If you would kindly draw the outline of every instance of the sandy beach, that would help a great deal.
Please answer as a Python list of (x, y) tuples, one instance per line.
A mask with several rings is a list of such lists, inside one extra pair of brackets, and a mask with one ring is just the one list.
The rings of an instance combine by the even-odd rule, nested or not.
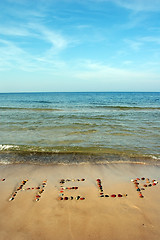
[[(19, 164), (15, 165), (0, 165), (0, 187), (1, 191), (0, 206), (0, 240), (22, 240), (31, 239), (35, 240), (40, 239), (45, 240), (56, 239), (74, 239), (78, 240), (82, 239), (86, 240), (91, 239), (99, 240), (108, 239), (113, 240), (130, 239), (150, 239), (155, 240), (159, 239), (160, 233), (159, 223), (160, 221), (160, 185), (155, 181), (159, 181), (160, 171), (160, 167), (151, 165), (129, 164), (119, 164), (93, 165), (89, 164), (44, 166)], [(140, 189), (143, 197), (141, 198), (136, 188), (136, 185)], [(136, 179), (137, 185), (132, 181)], [(101, 184), (97, 181), (98, 178)]]

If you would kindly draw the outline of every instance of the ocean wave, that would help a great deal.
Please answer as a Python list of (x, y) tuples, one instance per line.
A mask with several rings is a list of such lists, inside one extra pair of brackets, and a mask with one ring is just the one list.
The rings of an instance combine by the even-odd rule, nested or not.
[(16, 111), (14, 110), (21, 111), (63, 111), (63, 109), (56, 108), (52, 109), (54, 108), (22, 108), (18, 107), (20, 108), (16, 107), (0, 107), (0, 110), (9, 110), (13, 111), (11, 110)]
[(40, 103), (51, 104), (53, 102), (49, 101), (39, 100), (35, 101), (31, 101), (35, 103)]
[(95, 108), (100, 109), (98, 108), (102, 109), (106, 109), (121, 110), (138, 110), (140, 111), (145, 110), (149, 111), (147, 110), (160, 110), (160, 107), (149, 107), (133, 106), (117, 106), (101, 105), (97, 105), (95, 106), (91, 106), (91, 108)]
[[(66, 110), (71, 112), (75, 112), (80, 111), (80, 112), (84, 110), (92, 111), (92, 109), (99, 110), (99, 109), (114, 110), (125, 111), (129, 110), (138, 111), (153, 111), (160, 110), (160, 107), (157, 106), (157, 107), (133, 106), (122, 106), (98, 105), (94, 105), (90, 106), (78, 106), (73, 109), (73, 107), (61, 108), (51, 108), (43, 107), (39, 108), (25, 107), (0, 107), (0, 110), (10, 110), (27, 111), (64, 111)], [(43, 103), (43, 100), (42, 102), (39, 103)]]
[(65, 165), (70, 164), (97, 164), (124, 163), (147, 164), (160, 165), (160, 157), (153, 155), (141, 155), (137, 153), (124, 151), (123, 152), (118, 150), (113, 149), (109, 149), (85, 148), (57, 148), (48, 148), (29, 146), (22, 146), (4, 145), (0, 145), (0, 164), (27, 164), (48, 165), (61, 164)]

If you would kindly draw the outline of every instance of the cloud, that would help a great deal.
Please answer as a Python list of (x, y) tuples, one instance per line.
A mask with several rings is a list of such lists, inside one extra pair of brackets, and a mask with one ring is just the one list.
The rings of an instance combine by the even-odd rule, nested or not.
[[(25, 37), (33, 37), (31, 38), (42, 40), (51, 44), (54, 49), (61, 50), (67, 47), (68, 45), (71, 41), (71, 38), (70, 40), (65, 37), (61, 34), (54, 30), (52, 30), (41, 24), (35, 23), (24, 24), (19, 26), (20, 27), (14, 26), (17, 25), (13, 23), (13, 24), (8, 27), (9, 26), (0, 26), (0, 34), (5, 36), (9, 36), (16, 37), (14, 36)], [(13, 39), (13, 41), (16, 41), (16, 39)]]
[(38, 72), (36, 71), (44, 72), (53, 73), (56, 71), (58, 71), (64, 67), (65, 67), (65, 63), (61, 60), (58, 60), (50, 58), (46, 55), (42, 53), (40, 56), (36, 56), (33, 54), (26, 51), (11, 41), (5, 41), (7, 40), (0, 39), (0, 71), (13, 70), (17, 71), (18, 70), (28, 72)]
[(28, 36), (32, 34), (26, 29), (19, 27), (14, 27), (14, 26), (9, 28), (9, 27), (0, 26), (0, 34), (3, 35), (18, 36), (22, 36), (20, 37), (24, 36)]
[(128, 46), (129, 44), (129, 47), (135, 51), (141, 50), (140, 49), (140, 47), (144, 44), (139, 40), (141, 39), (137, 40), (124, 39), (124, 41)]
[[(16, 46), (13, 42), (0, 39), (1, 46), (0, 49), (0, 67), (1, 71), (8, 70), (16, 68), (22, 64), (23, 60), (22, 56), (24, 55), (24, 51), (20, 48)], [(21, 60), (22, 57), (22, 62)]]
[(158, 0), (153, 0), (155, 1), (151, 0), (113, 0), (114, 2), (120, 6), (131, 10), (138, 11), (160, 11), (160, 1)]
[[(44, 70), (44, 68), (48, 69), (48, 67), (44, 65), (49, 63), (49, 67), (52, 62), (53, 69), (56, 64), (56, 67), (64, 61), (59, 61), (52, 60), (61, 51), (68, 47), (68, 45), (72, 42), (71, 38), (70, 40), (66, 37), (56, 31), (52, 30), (48, 28), (43, 25), (33, 23), (31, 24), (26, 24), (19, 26), (19, 28), (14, 25), (14, 24), (7, 27), (0, 26), (0, 32), (2, 37), (4, 37), (0, 39), (1, 44), (0, 49), (0, 59), (2, 59), (1, 64), (0, 62), (1, 69), (12, 68), (12, 66), (19, 69), (23, 69), (29, 71), (33, 71), (31, 70), (39, 68), (39, 64)], [(37, 45), (42, 46), (37, 51)], [(6, 66), (4, 68), (4, 60)], [(23, 66), (24, 63), (24, 68)]]
[(78, 70), (71, 74), (73, 75), (75, 79), (79, 79), (79, 81), (82, 81), (92, 85), (91, 86), (92, 89), (92, 86), (97, 87), (97, 91), (101, 88), (102, 91), (102, 87), (107, 90), (112, 90), (110, 89), (119, 90), (140, 90), (144, 89), (151, 90), (150, 88), (153, 84), (153, 88), (159, 86), (159, 82), (160, 72), (155, 73), (148, 69), (148, 71), (136, 70), (137, 71), (130, 70), (123, 68), (118, 68), (106, 65), (103, 64), (98, 62), (94, 62), (90, 60), (82, 62), (81, 63), (81, 69), (79, 72)]
[[(134, 39), (125, 39), (123, 40), (129, 47), (135, 51), (137, 51), (141, 50), (142, 46), (144, 47), (145, 44), (148, 44), (153, 43), (155, 46), (160, 45), (160, 37), (148, 36), (144, 36), (146, 37), (137, 37), (137, 38), (133, 40)], [(152, 52), (154, 53), (155, 51), (155, 47)], [(157, 50), (159, 49), (158, 47)]]
[(160, 37), (148, 36), (144, 37), (143, 36), (140, 40), (144, 42), (154, 43), (159, 44), (160, 44)]
[(61, 49), (62, 49), (66, 48), (69, 43), (69, 41), (60, 34), (55, 31), (52, 30), (52, 31), (43, 26), (36, 26), (36, 29), (39, 30), (41, 36), (43, 36), (43, 38), (46, 42), (47, 41), (52, 44), (53, 47), (60, 50)]
[(110, 2), (116, 4), (121, 7), (135, 11), (160, 11), (160, 1), (158, 0), (153, 0), (155, 1), (151, 0), (90, 0), (90, 2), (98, 3), (99, 4), (105, 2)]
[(89, 1), (82, 0), (75, 0), (77, 1), (81, 3), (88, 4), (96, 3), (101, 4), (101, 3), (110, 2), (115, 4), (121, 7), (135, 11), (160, 11), (160, 1), (158, 0), (126, 0), (87, 0)]
[(89, 25), (81, 24), (83, 25), (77, 25), (77, 28), (80, 29), (87, 29), (92, 27)]

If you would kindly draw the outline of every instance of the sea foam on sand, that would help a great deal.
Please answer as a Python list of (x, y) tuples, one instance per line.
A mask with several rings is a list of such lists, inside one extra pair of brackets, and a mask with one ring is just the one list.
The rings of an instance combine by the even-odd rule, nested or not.
[[(160, 185), (158, 184), (146, 187), (142, 192), (144, 197), (140, 198), (134, 183), (130, 180), (138, 178), (139, 188), (142, 188), (146, 181), (140, 179), (143, 177), (146, 179), (160, 181), (160, 167), (148, 165), (128, 164), (88, 165), (43, 166), (18, 164), (16, 165), (0, 165), (0, 172), (0, 189), (1, 193), (0, 202), (0, 240), (26, 240), (30, 239), (35, 240), (39, 239), (42, 240), (60, 239), (73, 240), (107, 240), (131, 240), (133, 239), (158, 240), (160, 235)], [(43, 181), (47, 181), (43, 192), (38, 201), (35, 200), (39, 190), (34, 188), (42, 186)], [(109, 197), (100, 197), (100, 189), (97, 183), (97, 179), (100, 179), (104, 195), (108, 195)], [(69, 200), (58, 200), (61, 193), (65, 195)], [(17, 191), (23, 180), (28, 180), (21, 189)], [(77, 195), (86, 199), (82, 200), (76, 200)], [(13, 201), (8, 201), (16, 191)], [(65, 183), (60, 184), (61, 179), (65, 179)], [(33, 190), (22, 190), (33, 187)], [(74, 187), (78, 187), (78, 189), (67, 189)], [(122, 197), (117, 197), (117, 194), (122, 194)], [(116, 194), (115, 198), (111, 197), (112, 194)], [(85, 179), (85, 181), (78, 181), (78, 179)], [(66, 181), (67, 179), (76, 181)], [(60, 193), (64, 187), (64, 192)], [(69, 199), (73, 195), (73, 200)]]

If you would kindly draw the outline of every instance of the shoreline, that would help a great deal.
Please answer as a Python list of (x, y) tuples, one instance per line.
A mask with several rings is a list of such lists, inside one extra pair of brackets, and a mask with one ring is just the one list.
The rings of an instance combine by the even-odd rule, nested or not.
[[(51, 151), (42, 151), (42, 149), (38, 151), (33, 150), (28, 147), (28, 150), (17, 150), (11, 148), (13, 147), (8, 147), (8, 150), (7, 148), (0, 151), (0, 163), (1, 165), (6, 164), (34, 164), (38, 166), (39, 165), (51, 165), (49, 166), (60, 164), (68, 165), (69, 164), (73, 165), (75, 164), (79, 165), (80, 164), (116, 164), (121, 163), (132, 164), (137, 164), (156, 165), (160, 165), (160, 160), (159, 155), (155, 156), (155, 155), (147, 155), (133, 153), (121, 152), (117, 153), (113, 151), (114, 152), (97, 152), (69, 151), (59, 152), (58, 150), (57, 152)], [(4, 145), (7, 146), (11, 146), (9, 145)]]
[[(110, 239), (110, 240), (133, 239), (157, 240), (160, 234), (159, 224), (160, 218), (160, 209), (159, 205), (160, 197), (160, 183), (150, 187), (148, 185), (143, 192), (143, 198), (139, 198), (139, 193), (136, 189), (135, 184), (130, 180), (138, 178), (139, 187), (142, 188), (146, 182), (148, 177), (150, 182), (153, 180), (160, 181), (160, 167), (152, 165), (126, 164), (108, 164), (102, 165), (95, 164), (80, 165), (59, 165), (45, 166), (25, 164), (0, 165), (0, 187), (1, 191), (0, 206), (0, 240), (11, 239), (17, 240), (38, 239), (48, 240), (53, 239), (82, 239), (86, 240), (93, 239), (97, 240)], [(42, 187), (45, 180), (46, 182), (43, 192), (40, 197), (39, 201), (35, 201), (39, 190), (38, 187)], [(16, 190), (18, 192), (13, 201), (8, 201)], [(96, 179), (100, 179), (103, 192), (101, 192)], [(21, 190), (16, 189), (26, 180), (27, 180)], [(59, 200), (59, 197), (68, 197), (68, 199)], [(77, 195), (84, 199), (76, 199)], [(64, 179), (64, 183), (59, 182)], [(72, 189), (72, 187), (77, 187), (77, 189)], [(103, 193), (104, 197), (99, 194)], [(141, 180), (144, 176), (145, 180)], [(117, 197), (113, 197), (114, 193)], [(59, 195), (64, 193), (64, 196)]]

